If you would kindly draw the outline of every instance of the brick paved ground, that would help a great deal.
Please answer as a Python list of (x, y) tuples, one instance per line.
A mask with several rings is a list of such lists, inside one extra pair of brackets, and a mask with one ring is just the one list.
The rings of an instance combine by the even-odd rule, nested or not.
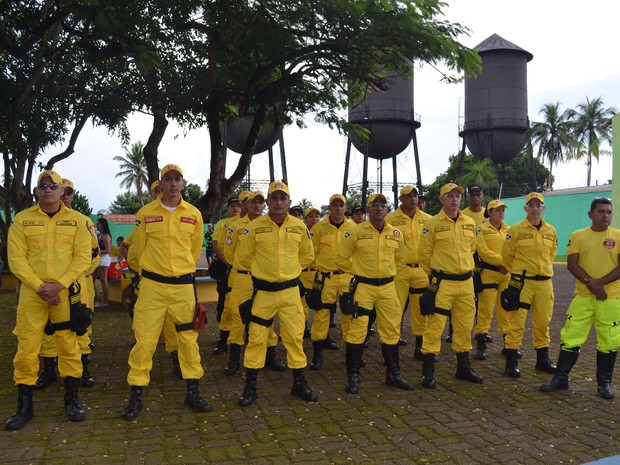
[[(216, 327), (212, 324), (200, 336), (204, 366), (208, 368), (200, 390), (216, 408), (211, 414), (195, 415), (183, 406), (185, 383), (172, 377), (170, 360), (161, 343), (155, 358), (151, 386), (144, 392), (145, 409), (134, 423), (120, 418), (128, 393), (126, 382), (128, 352), (132, 340), (127, 313), (118, 305), (97, 311), (95, 326), (97, 346), (91, 370), (97, 381), (93, 388), (80, 390), (80, 398), (89, 413), (85, 422), (73, 424), (65, 420), (60, 382), (35, 395), (35, 418), (18, 432), (0, 432), (2, 464), (81, 464), (100, 465), (123, 464), (196, 464), (201, 463), (270, 465), (283, 464), (535, 464), (580, 463), (620, 453), (618, 442), (618, 400), (606, 401), (596, 396), (594, 344), (592, 337), (584, 347), (583, 354), (572, 373), (570, 391), (551, 394), (540, 393), (537, 387), (549, 377), (532, 369), (536, 358), (528, 337), (520, 365), (523, 375), (518, 381), (503, 376), (504, 361), (497, 341), (489, 345), (489, 360), (471, 363), (486, 379), (481, 386), (455, 380), (455, 356), (445, 344), (435, 371), (438, 388), (432, 392), (419, 386), (422, 365), (411, 358), (411, 344), (401, 352), (403, 374), (419, 385), (411, 392), (398, 391), (385, 385), (380, 346), (375, 336), (365, 355), (369, 365), (364, 370), (361, 395), (352, 396), (344, 393), (345, 372), (343, 351), (325, 353), (326, 364), (319, 373), (307, 369), (307, 378), (320, 397), (320, 403), (308, 404), (289, 395), (292, 373), (261, 372), (259, 376), (259, 399), (253, 407), (241, 408), (235, 403), (244, 383), (242, 375), (229, 377), (222, 374), (226, 358), (211, 356)], [(4, 420), (14, 411), (16, 399), (11, 362), (15, 349), (15, 338), (9, 333), (14, 323), (13, 296), (0, 295), (0, 307), (12, 307), (2, 313), (3, 328), (0, 332), (0, 417)], [(552, 358), (557, 358), (559, 331), (574, 286), (564, 266), (556, 266), (556, 307), (552, 327)], [(306, 340), (307, 354), (311, 354), (311, 344)]]

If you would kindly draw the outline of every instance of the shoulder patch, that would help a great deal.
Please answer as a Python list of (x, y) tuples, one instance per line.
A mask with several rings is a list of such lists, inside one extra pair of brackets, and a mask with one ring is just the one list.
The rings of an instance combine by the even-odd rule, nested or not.
[(393, 235), (398, 238), (399, 237), (401, 236), (401, 232), (397, 229), (395, 229)]
[(344, 234), (344, 238), (346, 239), (350, 238), (351, 234), (350, 231), (346, 231)]
[(506, 241), (508, 241), (512, 239), (512, 236), (509, 234), (507, 234), (506, 237)]
[(422, 234), (427, 235), (430, 231), (428, 227), (423, 227), (422, 232)]
[(225, 242), (227, 245), (231, 245), (232, 243), (232, 238), (230, 236), (226, 236), (225, 241)]

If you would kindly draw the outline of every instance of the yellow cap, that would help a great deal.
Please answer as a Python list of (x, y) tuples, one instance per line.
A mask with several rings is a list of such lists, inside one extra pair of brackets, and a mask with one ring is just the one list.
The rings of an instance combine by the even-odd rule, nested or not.
[(404, 186), (401, 190), (399, 196), (401, 196), (409, 194), (413, 192), (417, 195), (418, 193), (418, 191), (416, 187), (412, 185), (406, 185), (408, 186)]
[(161, 172), (161, 178), (163, 178), (167, 173), (171, 171), (175, 171), (179, 173), (183, 177), (183, 173), (181, 169), (178, 165), (173, 164), (169, 164), (165, 166), (164, 167)]
[(157, 180), (153, 182), (150, 187), (150, 191), (148, 192), (153, 192), (155, 190), (159, 188), (160, 182), (161, 181)]
[(382, 199), (387, 205), (387, 198), (381, 193), (377, 193), (369, 196), (367, 203), (368, 204), (374, 203), (377, 199)]
[(74, 185), (70, 180), (66, 178), (62, 178), (61, 183), (63, 188), (67, 189), (68, 188), (75, 190)]
[(275, 181), (270, 184), (268, 190), (268, 194), (271, 194), (277, 191), (280, 191), (290, 196), (290, 193), (287, 185), (281, 181)]
[(487, 205), (487, 210), (493, 209), (494, 208), (503, 207), (508, 208), (508, 206), (502, 201), (498, 199), (494, 200), (491, 200)]
[(308, 216), (310, 213), (315, 212), (319, 214), (320, 217), (320, 212), (317, 208), (313, 207), (309, 207), (305, 212), (304, 214), (304, 218)]
[(241, 191), (239, 194), (238, 200), (241, 201), (248, 200), (252, 192), (247, 190), (243, 190), (245, 191)]
[(526, 197), (526, 204), (527, 204), (532, 200), (537, 200), (541, 202), (542, 203), (544, 203), (544, 199), (543, 195), (537, 192), (531, 192), (533, 193), (529, 193)]
[(460, 186), (454, 183), (448, 183), (441, 187), (440, 192), (440, 196), (442, 196), (449, 192), (450, 192), (455, 189), (456, 189), (462, 194), (464, 193), (464, 189)]
[(62, 184), (62, 179), (60, 175), (56, 172), (52, 170), (45, 170), (39, 175), (38, 180), (37, 182), (40, 183), (43, 178), (47, 176), (51, 178), (53, 182), (58, 184)]
[[(247, 198), (250, 201), (257, 197), (259, 197), (263, 199), (263, 200), (265, 199), (264, 195), (261, 191), (258, 190), (253, 192), (245, 191), (249, 194)], [(241, 194), (240, 197), (241, 199)]]
[(329, 198), (329, 202), (330, 206), (331, 204), (334, 200), (340, 200), (344, 203), (346, 204), (346, 199), (344, 195), (337, 193), (335, 194), (334, 194)]

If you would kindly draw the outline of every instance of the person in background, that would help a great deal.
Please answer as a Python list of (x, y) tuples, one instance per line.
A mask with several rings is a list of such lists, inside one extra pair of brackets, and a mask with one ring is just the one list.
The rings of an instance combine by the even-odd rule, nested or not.
[(304, 212), (303, 208), (299, 205), (294, 206), (289, 209), (289, 214), (303, 221), (304, 219)]
[(205, 251), (207, 263), (207, 267), (210, 266), (215, 256), (215, 253), (213, 247), (213, 233), (214, 231), (213, 224), (209, 223), (207, 226), (207, 230), (204, 235), (205, 243)]
[(419, 195), (418, 198), (418, 207), (421, 211), (425, 212), (426, 210), (427, 201), (426, 196), (422, 195)]
[(591, 220), (591, 226), (576, 231), (571, 235), (567, 249), (567, 266), (569, 271), (576, 279), (575, 295), (567, 311), (566, 322), (560, 333), (561, 344), (556, 373), (550, 381), (540, 386), (542, 392), (551, 392), (568, 388), (569, 373), (578, 359), (580, 349), (588, 337), (593, 324), (597, 338), (596, 367), (597, 394), (604, 399), (614, 399), (614, 391), (611, 384), (613, 372), (620, 340), (620, 267), (620, 230), (610, 227), (613, 215), (611, 199), (599, 197), (592, 201), (588, 215)]
[(94, 304), (95, 307), (104, 307), (108, 305), (108, 269), (111, 263), (111, 250), (112, 238), (109, 227), (108, 221), (104, 218), (99, 218), (96, 223), (96, 228), (99, 233), (98, 240), (100, 259), (99, 265), (93, 275), (93, 280), (99, 279), (102, 289), (102, 293), (101, 300)]
[(356, 206), (352, 208), (351, 216), (351, 220), (355, 222), (356, 224), (360, 224), (366, 220), (366, 213), (363, 207), (361, 206)]

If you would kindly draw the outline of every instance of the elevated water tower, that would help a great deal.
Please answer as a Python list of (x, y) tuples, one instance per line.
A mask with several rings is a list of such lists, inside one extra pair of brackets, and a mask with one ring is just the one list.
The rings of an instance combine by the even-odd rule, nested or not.
[[(478, 159), (490, 158), (495, 164), (505, 164), (518, 155), (523, 148), (525, 141), (524, 134), (529, 128), (527, 92), (527, 63), (533, 59), (532, 54), (494, 33), (475, 48), (482, 60), (482, 72), (477, 78), (465, 78), (465, 120), (459, 134), (473, 155)], [(464, 145), (462, 155), (464, 156)]]
[(352, 135), (348, 138), (343, 187), (343, 195), (348, 191), (348, 179), (352, 144), (363, 156), (362, 195), (362, 203), (365, 203), (368, 184), (368, 159), (372, 158), (381, 161), (392, 158), (394, 204), (398, 203), (398, 188), (396, 162), (396, 156), (404, 151), (413, 140), (418, 188), (420, 192), (422, 187), (416, 135), (416, 130), (421, 126), (419, 115), (415, 115), (413, 106), (414, 94), (413, 78), (405, 79), (397, 73), (390, 73), (386, 76), (390, 87), (385, 91), (369, 91), (364, 99), (349, 108), (348, 117), (349, 122), (358, 124), (369, 130), (370, 134), (367, 140)]
[[(278, 124), (272, 125), (266, 122), (258, 138), (254, 153), (256, 155), (268, 151), (269, 161), (269, 170), (270, 178), (269, 183), (275, 181), (274, 165), (273, 146), (279, 141), (280, 159), (282, 170), (282, 181), (288, 184), (282, 126)], [(224, 123), (222, 126), (222, 138), (224, 157), (224, 166), (226, 163), (226, 159), (227, 149), (240, 154), (242, 153), (254, 119), (254, 113), (250, 112), (245, 115), (238, 118), (233, 122)], [(248, 168), (247, 178), (250, 183), (250, 168)]]

